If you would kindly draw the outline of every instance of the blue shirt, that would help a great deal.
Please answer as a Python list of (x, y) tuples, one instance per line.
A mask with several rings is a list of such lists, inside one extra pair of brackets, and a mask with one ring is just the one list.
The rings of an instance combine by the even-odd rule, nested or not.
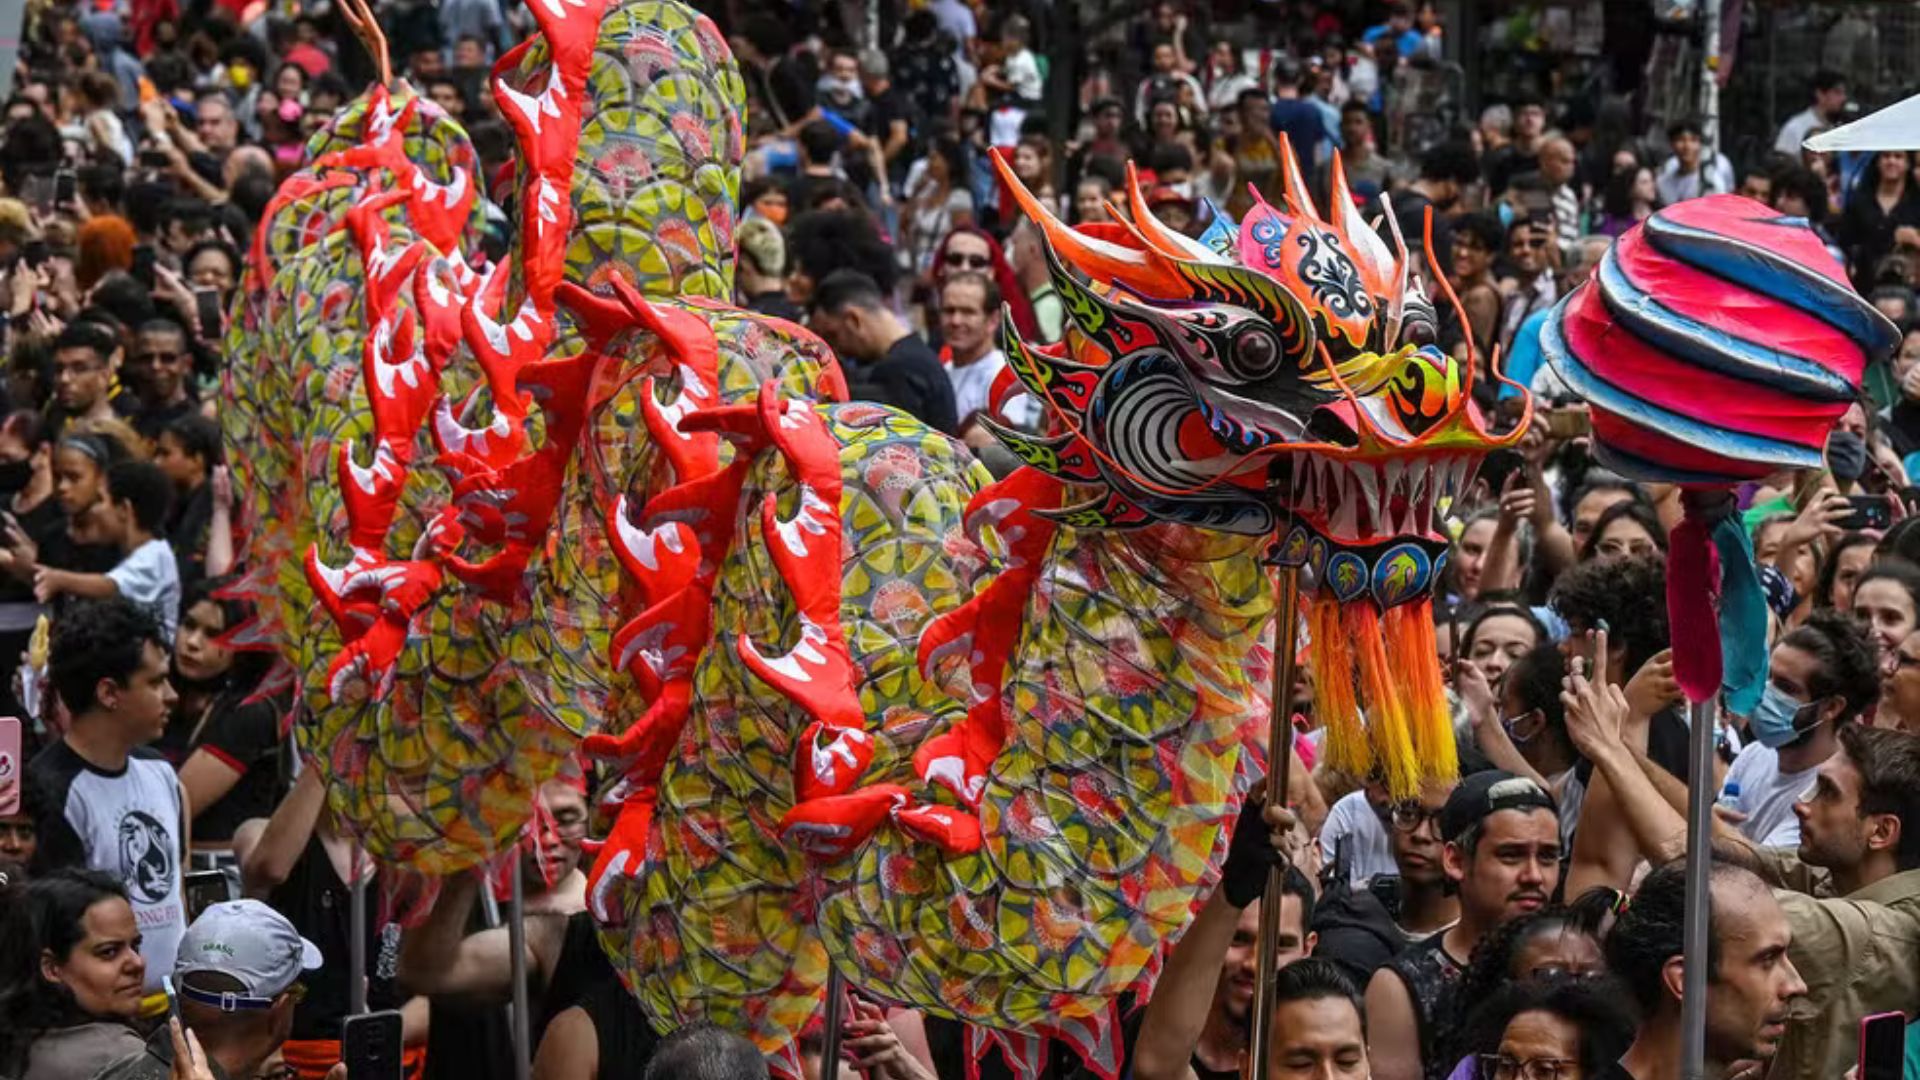
[(1329, 131), (1322, 110), (1310, 100), (1299, 98), (1282, 98), (1274, 101), (1270, 113), (1270, 124), (1274, 131), (1286, 135), (1296, 158), (1304, 168), (1310, 167), (1317, 159), (1320, 146), (1323, 141), (1333, 141), (1334, 133)]
[(1541, 337), (1544, 322), (1554, 309), (1544, 308), (1527, 316), (1517, 329), (1510, 352), (1506, 355), (1503, 370), (1505, 377), (1519, 386), (1502, 385), (1498, 397), (1502, 400), (1518, 397), (1522, 388), (1529, 387), (1543, 360)]

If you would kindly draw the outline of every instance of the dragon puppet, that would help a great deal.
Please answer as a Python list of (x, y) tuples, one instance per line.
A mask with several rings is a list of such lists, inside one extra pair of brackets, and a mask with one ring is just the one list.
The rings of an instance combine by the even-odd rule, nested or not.
[[(326, 775), (333, 814), (382, 863), (447, 874), (501, 855), (527, 831), (534, 789), (578, 747), (600, 761), (608, 826), (588, 891), (608, 954), (658, 1026), (705, 1018), (748, 1033), (788, 1075), (832, 971), (869, 995), (967, 1022), (976, 1052), (996, 1044), (1016, 1067), (1035, 1068), (1044, 1038), (1062, 1038), (1111, 1077), (1115, 998), (1150, 985), (1162, 954), (1216, 878), (1228, 823), (1257, 771), (1269, 699), (1275, 562), (1306, 580), (1315, 699), (1336, 765), (1382, 772), (1400, 793), (1454, 765), (1427, 598), (1445, 569), (1435, 512), (1496, 444), (1470, 403), (1470, 369), (1432, 347), (1435, 312), (1403, 243), (1370, 229), (1337, 164), (1323, 215), (1284, 148), (1286, 196), (1204, 245), (1161, 226), (1129, 183), (1129, 222), (1080, 230), (1061, 225), (1008, 174), (1011, 195), (1040, 228), (1071, 325), (1058, 346), (1004, 341), (1013, 371), (1050, 414), (1045, 434), (999, 433), (1026, 464), (996, 483), (957, 441), (881, 405), (852, 403), (834, 356), (805, 329), (730, 306), (733, 208), (745, 146), (740, 73), (711, 22), (672, 0), (543, 0), (530, 6), (541, 31), (496, 65), (493, 91), (517, 138), (515, 245), (500, 263), (479, 257), (476, 163), (462, 133), (429, 103), (386, 77), (319, 133), (266, 215), (238, 304), (223, 415), (243, 506), (244, 585), (262, 612), (234, 640), (283, 655), (303, 754)], [(350, 4), (376, 53), (379, 28)]]

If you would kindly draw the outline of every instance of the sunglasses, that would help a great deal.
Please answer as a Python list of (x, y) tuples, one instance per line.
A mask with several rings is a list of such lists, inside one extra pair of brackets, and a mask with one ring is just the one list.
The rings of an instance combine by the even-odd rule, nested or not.
[(949, 252), (944, 255), (943, 260), (945, 266), (957, 268), (964, 267), (974, 269), (984, 269), (991, 265), (991, 260), (989, 256), (956, 252)]

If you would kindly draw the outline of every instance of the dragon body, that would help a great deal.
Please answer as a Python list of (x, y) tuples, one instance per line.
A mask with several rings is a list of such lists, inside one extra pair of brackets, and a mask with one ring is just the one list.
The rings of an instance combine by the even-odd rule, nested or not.
[(1100, 1072), (1115, 1073), (1113, 1001), (1150, 985), (1162, 954), (1217, 875), (1227, 822), (1258, 771), (1271, 665), (1273, 564), (1296, 565), (1310, 587), (1317, 692), (1336, 762), (1383, 769), (1398, 790), (1452, 767), (1424, 597), (1441, 570), (1433, 513), (1492, 444), (1467, 403), (1465, 370), (1431, 348), (1432, 306), (1409, 281), (1407, 257), (1365, 228), (1339, 177), (1326, 219), (1308, 201), (1288, 153), (1289, 206), (1264, 205), (1204, 246), (1163, 228), (1130, 189), (1132, 224), (1069, 230), (1007, 179), (1042, 231), (1072, 325), (1059, 347), (1004, 341), (1014, 371), (1051, 416), (1046, 435), (1000, 434), (1028, 466), (995, 483), (958, 442), (886, 407), (852, 402), (832, 353), (803, 328), (730, 307), (733, 207), (743, 149), (741, 77), (712, 23), (672, 0), (545, 0), (531, 6), (542, 31), (496, 66), (495, 94), (519, 141), (514, 254), (498, 265), (477, 258), (472, 152), (452, 124), (408, 91), (376, 87), (321, 134), (269, 213), (239, 312), (225, 416), (243, 491), (246, 586), (262, 613), (235, 641), (279, 650), (298, 689), (297, 736), (327, 778), (331, 809), (381, 861), (445, 874), (512, 849), (534, 812), (532, 790), (579, 747), (605, 764), (608, 831), (589, 879), (589, 901), (617, 969), (661, 1028), (705, 1017), (746, 1032), (789, 1074), (833, 971), (874, 996), (965, 1021), (1016, 1064), (1037, 1065), (1042, 1036), (1069, 1040)]

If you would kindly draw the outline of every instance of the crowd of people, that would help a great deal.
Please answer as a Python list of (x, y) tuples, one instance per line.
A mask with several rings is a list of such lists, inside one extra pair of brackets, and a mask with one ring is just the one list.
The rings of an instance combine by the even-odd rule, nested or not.
[[(1250, 802), (1234, 827), (1221, 878), (1167, 954), (1153, 993), (1123, 999), (1120, 1068), (1136, 1079), (1241, 1076), (1254, 1009), (1271, 1010), (1271, 1077), (1487, 1080), (1663, 1080), (1679, 1076), (1688, 791), (1715, 794), (1707, 1051), (1711, 1076), (1832, 1080), (1852, 1066), (1862, 1017), (1920, 1009), (1920, 795), (1920, 525), (1907, 462), (1920, 448), (1920, 171), (1902, 152), (1846, 161), (1800, 149), (1845, 112), (1845, 76), (1823, 72), (1765, 160), (1730, 163), (1683, 120), (1653, 146), (1587, 103), (1514, 98), (1440, 139), (1415, 139), (1386, 106), (1398, 87), (1444, 58), (1449, 31), (1431, 3), (1275, 3), (1257, 40), (1199, 7), (1159, 2), (1126, 30), (1136, 69), (1094, 65), (1069, 93), (1049, 93), (1066, 48), (1044, 3), (920, 0), (881, 5), (878, 43), (856, 5), (820, 10), (741, 3), (717, 10), (745, 77), (749, 144), (738, 214), (738, 303), (805, 324), (837, 351), (855, 397), (893, 405), (968, 443), (995, 472), (1012, 466), (981, 418), (1032, 431), (1046, 420), (1006, 373), (1001, 334), (1052, 344), (1069, 325), (1043, 241), (991, 164), (996, 152), (1040, 202), (1074, 225), (1128, 217), (1131, 162), (1145, 210), (1196, 239), (1282, 194), (1281, 135), (1322, 206), (1336, 152), (1355, 196), (1391, 216), (1460, 303), (1442, 306), (1439, 346), (1534, 391), (1539, 408), (1518, 450), (1494, 455), (1443, 523), (1453, 545), (1435, 621), (1464, 763), (1461, 778), (1396, 801), (1381, 778), (1315, 768), (1320, 736), (1303, 693), (1287, 806)], [(0, 688), (0, 713), (27, 717), (24, 772), (0, 785), (0, 1078), (336, 1077), (352, 998), (400, 1012), (408, 1076), (509, 1076), (513, 941), (498, 915), (517, 873), (525, 898), (536, 1077), (756, 1077), (766, 1064), (738, 1035), (705, 1024), (656, 1034), (599, 949), (580, 865), (595, 777), (575, 766), (540, 790), (537, 835), (505, 871), (446, 879), (415, 921), (377, 905), (365, 922), (365, 986), (350, 986), (355, 884), (392, 884), (362, 859), (285, 730), (294, 702), (263, 687), (264, 657), (222, 643), (252, 612), (230, 595), (236, 548), (217, 406), (227, 317), (262, 210), (312, 132), (367, 82), (371, 66), (329, 4), (32, 4), (0, 154), (0, 290), (8, 371), (0, 429), (0, 657), (28, 673)], [(1664, 204), (1732, 191), (1813, 223), (1864, 293), (1908, 335), (1833, 433), (1822, 469), (1780, 474), (1739, 493), (1768, 589), (1770, 672), (1757, 709), (1724, 717), (1710, 774), (1692, 775), (1665, 611), (1665, 560), (1679, 492), (1614, 476), (1593, 462), (1584, 412), (1540, 358), (1545, 316), (1616, 238)], [(406, 79), (467, 125), (490, 178), (509, 174), (513, 148), (484, 73), (531, 25), (519, 3), (407, 0), (377, 5)], [(846, 1067), (900, 1080), (1011, 1074), (996, 1051), (970, 1062), (957, 1024), (856, 999), (844, 1021)], [(1279, 902), (1275, 996), (1255, 1002), (1261, 903)], [(1518, 390), (1477, 376), (1484, 409), (1515, 423)], [(1061, 1078), (1100, 1072), (1056, 1045), (1042, 1071)], [(511, 184), (491, 184), (496, 241), (511, 235)], [(1271, 867), (1286, 887), (1262, 901)]]

